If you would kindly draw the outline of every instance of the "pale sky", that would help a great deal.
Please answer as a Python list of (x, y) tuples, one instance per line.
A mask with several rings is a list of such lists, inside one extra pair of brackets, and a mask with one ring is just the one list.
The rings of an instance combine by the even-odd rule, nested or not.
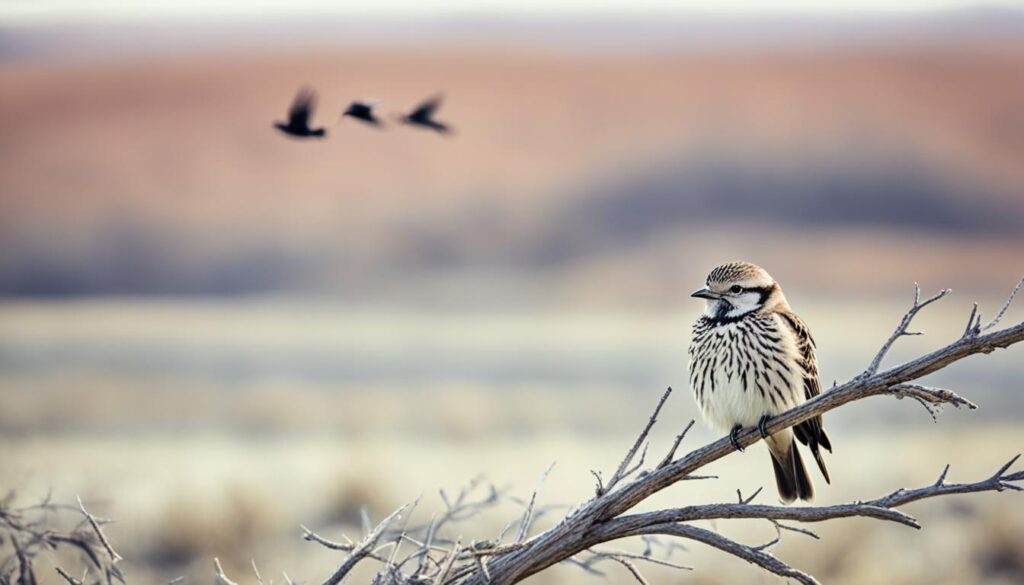
[(309, 14), (351, 17), (434, 16), (442, 17), (462, 14), (527, 16), (641, 14), (647, 13), (684, 16), (701, 14), (814, 15), (831, 15), (883, 13), (919, 13), (951, 9), (978, 7), (1001, 8), (1024, 8), (1024, 0), (765, 0), (405, 0), (69, 0), (0, 0), (0, 23), (11, 24), (107, 22), (136, 22), (217, 18), (261, 19)]

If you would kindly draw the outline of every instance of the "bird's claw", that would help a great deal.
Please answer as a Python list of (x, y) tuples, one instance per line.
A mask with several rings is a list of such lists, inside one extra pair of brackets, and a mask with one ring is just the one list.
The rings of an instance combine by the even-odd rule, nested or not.
[(742, 452), (746, 449), (740, 445), (738, 440), (738, 436), (743, 427), (741, 425), (737, 425), (730, 431), (729, 438), (732, 445), (737, 451)]
[(759, 420), (757, 425), (762, 439), (767, 439), (769, 435), (768, 435), (766, 427), (769, 419), (771, 418), (767, 415), (763, 415)]

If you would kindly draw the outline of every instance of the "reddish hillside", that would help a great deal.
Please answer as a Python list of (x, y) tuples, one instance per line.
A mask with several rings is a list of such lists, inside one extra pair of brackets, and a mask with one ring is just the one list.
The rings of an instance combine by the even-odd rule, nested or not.
[[(866, 183), (846, 195), (848, 207), (874, 188), (923, 191), (922, 205), (956, 199), (965, 210), (979, 203), (989, 214), (958, 230), (987, 237), (986, 217), (1009, 217), (1010, 232), (1024, 214), (1024, 86), (1024, 45), (959, 44), (960, 46), (644, 56), (560, 55), (519, 52), (405, 49), (264, 54), (239, 53), (177, 59), (58, 65), (1, 63), (0, 109), (6, 113), (0, 140), (0, 225), (6, 257), (0, 262), (0, 285), (7, 293), (44, 289), (50, 280), (72, 292), (161, 292), (161, 282), (184, 282), (163, 292), (226, 292), (189, 281), (235, 269), (241, 284), (228, 290), (322, 287), (324, 267), (415, 269), (424, 258), (457, 268), (461, 262), (531, 264), (545, 251), (525, 248), (573, 229), (564, 213), (594, 195), (600, 217), (588, 238), (604, 241), (604, 229), (629, 231), (606, 217), (621, 205), (608, 206), (609, 189), (627, 195), (652, 172), (685, 200), (694, 179), (671, 170), (714, 161), (724, 178), (739, 175), (756, 188), (765, 173), (790, 177), (769, 183), (785, 199), (792, 185), (803, 185), (802, 197), (829, 207), (833, 182), (866, 175)], [(348, 120), (331, 129), (327, 141), (300, 143), (280, 137), (269, 125), (283, 114), (297, 86), (309, 83), (321, 90), (317, 122), (332, 125), (348, 99), (382, 98), (386, 111), (404, 109), (440, 89), (449, 97), (439, 117), (452, 122), (457, 132), (449, 139), (393, 125), (379, 133)], [(716, 206), (718, 187), (703, 188), (699, 225), (730, 221), (730, 205)], [(855, 213), (848, 228), (898, 229), (902, 218), (880, 208), (877, 217)], [(911, 168), (910, 187), (870, 177)], [(665, 196), (640, 200), (657, 217)], [(685, 227), (693, 209), (669, 205), (684, 216), (670, 224)], [(787, 221), (820, 226), (816, 213)], [(926, 221), (914, 229), (946, 230), (948, 225)], [(147, 276), (121, 274), (124, 265), (134, 265)], [(595, 259), (568, 255), (569, 268)], [(644, 236), (651, 225), (640, 221), (633, 236)], [(939, 217), (962, 215), (956, 205)], [(255, 270), (268, 278), (245, 280)], [(476, 254), (482, 245), (498, 252)]]

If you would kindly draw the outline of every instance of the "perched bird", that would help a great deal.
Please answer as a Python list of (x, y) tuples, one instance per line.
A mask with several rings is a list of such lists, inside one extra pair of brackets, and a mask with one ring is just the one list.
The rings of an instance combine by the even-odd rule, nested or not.
[(444, 123), (436, 121), (433, 117), (436, 111), (440, 106), (442, 102), (442, 96), (438, 95), (425, 101), (409, 114), (400, 118), (401, 121), (408, 124), (434, 130), (442, 134), (450, 132), (451, 128)]
[(274, 121), (274, 126), (287, 135), (304, 138), (315, 137), (323, 137), (327, 134), (325, 128), (310, 128), (309, 122), (316, 103), (316, 95), (314, 91), (308, 88), (301, 88), (295, 97), (289, 111), (287, 122)]
[(763, 268), (747, 262), (733, 262), (716, 267), (707, 277), (706, 286), (691, 295), (706, 300), (705, 314), (695, 322), (689, 353), (690, 382), (705, 420), (716, 430), (729, 431), (733, 445), (740, 449), (735, 437), (741, 428), (757, 424), (770, 452), (780, 498), (787, 504), (795, 499), (810, 500), (814, 498), (814, 488), (794, 439), (808, 446), (826, 482), (831, 480), (819, 449), (833, 450), (820, 416), (768, 436), (765, 426), (768, 419), (800, 404), (820, 393), (814, 341), (806, 325), (790, 308), (781, 288)]
[(342, 114), (343, 117), (348, 116), (356, 119), (373, 126), (380, 127), (381, 123), (380, 119), (375, 116), (373, 109), (379, 102), (359, 101), (353, 101)]

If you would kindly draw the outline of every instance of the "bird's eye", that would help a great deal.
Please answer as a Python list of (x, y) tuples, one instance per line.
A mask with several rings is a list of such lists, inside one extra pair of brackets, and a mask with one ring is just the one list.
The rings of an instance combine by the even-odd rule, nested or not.
[(743, 289), (739, 284), (731, 286), (729, 291), (735, 294), (736, 294), (740, 293)]

